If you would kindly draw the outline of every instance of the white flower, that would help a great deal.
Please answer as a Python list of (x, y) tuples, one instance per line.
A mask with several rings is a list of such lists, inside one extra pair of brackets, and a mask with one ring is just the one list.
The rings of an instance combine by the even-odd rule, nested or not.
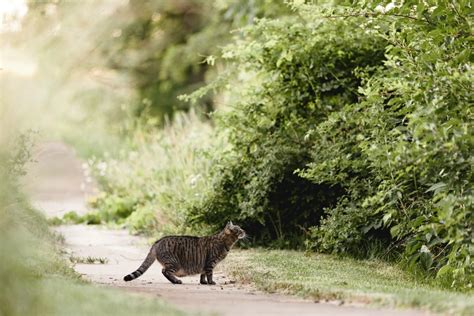
[(385, 12), (387, 12), (391, 10), (396, 7), (395, 3), (393, 2), (391, 2), (385, 6)]
[(375, 7), (375, 11), (382, 13), (384, 13), (384, 7), (382, 5), (378, 5)]
[(375, 11), (382, 13), (385, 13), (391, 10), (396, 7), (395, 3), (393, 2), (389, 2), (385, 7), (381, 5), (377, 5), (375, 8)]
[(422, 245), (421, 249), (420, 250), (421, 253), (430, 253), (430, 251), (426, 245)]
[(191, 177), (189, 181), (190, 182), (190, 186), (193, 187), (196, 185), (200, 177), (201, 177), (200, 174), (198, 174), (196, 175)]
[(103, 161), (97, 164), (97, 169), (99, 172), (100, 176), (105, 176), (107, 168), (107, 163)]

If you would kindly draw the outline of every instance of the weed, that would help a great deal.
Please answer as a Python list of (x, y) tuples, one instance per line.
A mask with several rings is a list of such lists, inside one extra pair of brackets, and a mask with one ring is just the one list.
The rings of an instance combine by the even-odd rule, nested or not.
[(93, 257), (89, 256), (85, 257), (79, 257), (72, 255), (69, 258), (70, 261), (75, 264), (106, 264), (109, 262), (108, 258), (102, 257)]

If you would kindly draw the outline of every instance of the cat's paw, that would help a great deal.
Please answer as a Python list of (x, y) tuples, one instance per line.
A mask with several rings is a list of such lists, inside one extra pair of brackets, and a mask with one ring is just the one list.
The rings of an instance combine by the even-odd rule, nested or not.
[(216, 285), (216, 282), (212, 281), (207, 283), (209, 284), (207, 285)]
[(173, 283), (176, 284), (182, 284), (182, 281), (181, 280), (177, 280)]
[(204, 280), (199, 282), (201, 283), (200, 284), (206, 285), (207, 283), (208, 285), (208, 282)]

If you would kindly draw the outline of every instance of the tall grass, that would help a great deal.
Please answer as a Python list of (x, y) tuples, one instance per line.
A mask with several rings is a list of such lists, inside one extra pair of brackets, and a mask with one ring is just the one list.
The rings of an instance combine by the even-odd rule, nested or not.
[(186, 226), (186, 207), (200, 200), (210, 186), (208, 175), (213, 162), (210, 149), (216, 150), (224, 147), (224, 140), (216, 136), (210, 123), (202, 119), (195, 113), (179, 114), (161, 130), (153, 128), (153, 122), (138, 122), (128, 140), (130, 150), (124, 150), (116, 157), (106, 156), (101, 159), (89, 159), (89, 165), (102, 190), (98, 196), (91, 201), (101, 220), (125, 225), (134, 232), (142, 232), (154, 234), (174, 232), (184, 233), (190, 229)]

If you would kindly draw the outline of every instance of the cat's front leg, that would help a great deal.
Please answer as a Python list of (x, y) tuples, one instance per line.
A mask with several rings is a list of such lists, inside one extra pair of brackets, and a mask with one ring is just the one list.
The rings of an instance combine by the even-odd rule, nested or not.
[(213, 271), (211, 270), (210, 272), (206, 272), (207, 282), (207, 284), (212, 285), (216, 285), (216, 284), (213, 280)]
[(216, 264), (209, 264), (207, 265), (204, 270), (207, 278), (207, 284), (211, 285), (215, 285), (216, 284), (213, 280), (213, 269), (215, 265)]

